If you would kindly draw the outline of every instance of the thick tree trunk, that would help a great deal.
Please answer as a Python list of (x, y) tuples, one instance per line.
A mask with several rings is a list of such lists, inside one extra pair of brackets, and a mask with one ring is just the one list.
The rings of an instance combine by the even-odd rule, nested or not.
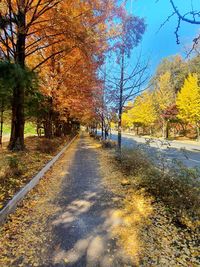
[[(10, 142), (8, 147), (10, 150), (21, 151), (19, 150), (24, 150), (25, 146), (24, 145), (24, 127), (25, 123), (24, 112), (24, 88), (18, 84), (18, 86), (16, 83), (16, 86), (13, 91), (12, 110), (12, 118), (11, 133)], [(24, 68), (25, 64), (25, 46), (26, 32), (25, 27), (26, 29), (25, 10), (25, 1), (21, 0), (19, 12), (17, 18), (18, 18), (17, 23), (17, 34), (16, 51), (16, 55), (15, 62), (20, 65), (20, 67)]]
[(57, 123), (55, 126), (55, 134), (53, 134), (57, 137), (62, 137), (63, 132), (62, 131), (62, 124), (61, 123)]
[(25, 146), (24, 145), (24, 127), (25, 123), (24, 114), (24, 89), (19, 87), (17, 88), (15, 88), (13, 94), (12, 112), (12, 116), (11, 133), (10, 140), (8, 148), (11, 150), (17, 151), (24, 150)]
[(63, 128), (63, 132), (65, 136), (70, 135), (72, 131), (72, 124), (69, 122), (65, 122)]
[(52, 118), (50, 114), (46, 120), (45, 119), (44, 126), (44, 134), (46, 138), (51, 139), (53, 138), (53, 127)]

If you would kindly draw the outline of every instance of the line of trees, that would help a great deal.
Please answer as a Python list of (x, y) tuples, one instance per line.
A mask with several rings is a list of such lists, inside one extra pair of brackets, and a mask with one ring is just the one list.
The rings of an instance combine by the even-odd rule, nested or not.
[(164, 59), (158, 67), (155, 75), (151, 81), (151, 88), (135, 98), (132, 102), (129, 102), (123, 115), (123, 128), (136, 128), (137, 135), (141, 129), (144, 134), (149, 134), (160, 135), (161, 131), (164, 138), (169, 138), (170, 128), (176, 135), (184, 134), (193, 128), (196, 128), (196, 136), (199, 140), (200, 114), (200, 59), (199, 55), (188, 61), (184, 61), (179, 55)]
[[(134, 16), (130, 16), (121, 22), (121, 31), (120, 38), (114, 41), (114, 53), (110, 57), (106, 65), (107, 67), (101, 70), (103, 83), (102, 86), (102, 94), (100, 98), (100, 104), (97, 110), (97, 124), (92, 126), (95, 131), (99, 127), (101, 127), (101, 135), (103, 139), (107, 139), (112, 127), (118, 130), (118, 150), (121, 151), (121, 138), (122, 128), (135, 128), (137, 133), (141, 132), (151, 134), (161, 135), (165, 138), (168, 138), (172, 127), (175, 134), (185, 134), (188, 128), (196, 127), (196, 134), (199, 139), (199, 124), (197, 115), (193, 116), (194, 108), (190, 115), (185, 109), (180, 99), (184, 97), (184, 89), (190, 91), (194, 86), (196, 81), (196, 89), (198, 92), (199, 78), (199, 56), (195, 56), (192, 60), (186, 61), (182, 59), (179, 55), (164, 59), (159, 66), (154, 77), (148, 82), (150, 78), (148, 74), (148, 60), (144, 61), (141, 54), (130, 59), (135, 62), (130, 62), (129, 57), (131, 53), (138, 45), (142, 39), (146, 29), (145, 21), (141, 18)], [(169, 0), (172, 8), (172, 12), (160, 27), (161, 28), (169, 21), (172, 16), (178, 16), (178, 23), (175, 32), (177, 44), (180, 44), (179, 36), (179, 32), (182, 22), (193, 24), (199, 24), (199, 12), (192, 3), (187, 7), (192, 9), (182, 15), (180, 6), (177, 6), (176, 1)], [(193, 41), (193, 46), (187, 54), (189, 56), (193, 51), (199, 55), (198, 35)], [(195, 108), (195, 114), (198, 114), (198, 108)]]
[(24, 140), (24, 126), (27, 118), (32, 118), (37, 122), (38, 132), (43, 128), (46, 137), (50, 138), (71, 132), (73, 127), (81, 123), (96, 121), (96, 110), (99, 104), (98, 97), (102, 93), (100, 89), (102, 82), (97, 73), (99, 68), (103, 63), (106, 51), (110, 49), (109, 42), (119, 34), (118, 22), (124, 18), (125, 10), (123, 6), (118, 5), (118, 1), (100, 0), (89, 1), (67, 0), (2, 0), (0, 4), (0, 58), (2, 69), (0, 73), (0, 90), (1, 136), (2, 136), (3, 115), (6, 110), (11, 110), (12, 115), (11, 134), (9, 145), (9, 150), (21, 150), (25, 149)]

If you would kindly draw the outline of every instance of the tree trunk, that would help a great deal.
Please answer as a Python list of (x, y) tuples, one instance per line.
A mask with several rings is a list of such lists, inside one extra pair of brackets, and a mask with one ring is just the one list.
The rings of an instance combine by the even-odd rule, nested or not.
[(95, 135), (98, 135), (98, 124), (96, 122), (95, 131)]
[(44, 134), (46, 138), (51, 139), (53, 138), (53, 127), (52, 118), (50, 114), (46, 120), (45, 119), (44, 126)]
[(103, 141), (104, 138), (104, 119), (102, 114), (101, 128), (101, 135)]
[(122, 56), (121, 71), (120, 88), (119, 105), (118, 123), (118, 149), (120, 153), (121, 151), (121, 145), (122, 129), (122, 120), (123, 104), (123, 92), (124, 76), (124, 53), (122, 50)]
[(167, 119), (166, 126), (166, 134), (165, 138), (168, 139), (169, 137), (169, 121)]
[(46, 118), (44, 122), (44, 129), (45, 137), (49, 139), (52, 139), (54, 136), (53, 122), (55, 119), (53, 108), (53, 98), (51, 97), (49, 97), (48, 102), (48, 110)]
[(165, 138), (165, 129), (166, 131), (165, 126), (165, 120), (163, 118), (162, 123), (162, 136), (164, 140)]
[(12, 118), (11, 131), (11, 135), (9, 144), (8, 148), (11, 150), (16, 151), (24, 150), (25, 146), (24, 145), (24, 127), (25, 123), (24, 114), (24, 89), (19, 87), (17, 88), (15, 88), (13, 93), (12, 108)]
[(64, 136), (70, 135), (72, 132), (72, 126), (70, 122), (65, 122), (63, 126), (63, 130)]
[[(13, 91), (12, 108), (12, 114), (11, 135), (10, 140), (8, 148), (11, 150), (17, 151), (24, 150), (25, 146), (24, 145), (24, 127), (25, 123), (24, 110), (24, 88), (17, 84)], [(26, 67), (25, 66), (25, 45), (26, 33), (25, 4), (25, 0), (21, 0), (20, 5), (19, 12), (17, 18), (17, 35), (16, 50), (16, 54), (15, 63), (18, 64), (22, 68)]]
[(109, 130), (106, 126), (105, 131), (105, 140), (107, 140), (109, 135)]
[(121, 107), (119, 111), (118, 126), (118, 148), (120, 152), (121, 150), (121, 143), (122, 129), (122, 110)]
[(58, 122), (55, 123), (55, 131), (54, 135), (57, 137), (62, 137), (62, 123), (58, 121)]
[(136, 133), (138, 137), (139, 131), (139, 127), (137, 125), (136, 129)]
[(199, 141), (200, 139), (200, 133), (199, 126), (198, 122), (196, 126), (197, 134), (197, 141)]

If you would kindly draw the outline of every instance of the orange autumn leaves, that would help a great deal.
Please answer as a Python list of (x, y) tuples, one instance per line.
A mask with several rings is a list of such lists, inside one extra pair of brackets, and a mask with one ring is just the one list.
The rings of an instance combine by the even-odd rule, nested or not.
[[(51, 55), (56, 54), (40, 68), (42, 81), (41, 91), (52, 98), (53, 102), (53, 108), (60, 114), (60, 118), (63, 119), (69, 116), (74, 117), (82, 121), (87, 121), (95, 117), (96, 97), (101, 94), (101, 82), (97, 76), (97, 71), (99, 67), (103, 62), (104, 53), (108, 48), (107, 39), (112, 35), (108, 29), (107, 21), (108, 17), (112, 20), (114, 4), (106, 8), (106, 1), (92, 1), (92, 3), (88, 1), (62, 1), (58, 7), (51, 11), (54, 36), (52, 45), (43, 51), (43, 54), (37, 53), (40, 62), (42, 57), (47, 58)], [(65, 48), (64, 52), (57, 54), (57, 51), (61, 51)], [(57, 33), (62, 32), (63, 35), (57, 35)]]
[[(87, 120), (94, 116), (96, 102), (95, 97), (101, 94), (101, 82), (98, 77), (97, 72), (98, 68), (102, 65), (105, 53), (109, 48), (108, 41), (117, 34), (114, 25), (114, 18), (120, 14), (120, 8), (118, 8), (115, 0), (96, 0), (92, 1), (68, 0), (26, 0), (20, 1), (3, 0), (0, 9), (4, 12), (5, 18), (9, 17), (9, 25), (7, 25), (7, 34), (6, 43), (1, 42), (1, 52), (11, 61), (17, 57), (16, 44), (17, 37), (16, 32), (23, 31), (26, 39), (25, 56), (25, 63), (31, 69), (38, 72), (41, 79), (40, 85), (40, 90), (44, 95), (52, 98), (53, 109), (63, 117), (67, 114), (80, 119)], [(20, 20), (14, 18), (21, 12), (25, 15), (26, 22), (24, 28), (20, 29)]]

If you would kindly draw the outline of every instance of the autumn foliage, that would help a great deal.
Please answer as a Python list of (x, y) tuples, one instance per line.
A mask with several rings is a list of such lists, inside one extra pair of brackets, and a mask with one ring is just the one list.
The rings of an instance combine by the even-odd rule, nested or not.
[(150, 83), (150, 90), (146, 91), (127, 104), (127, 107), (123, 114), (123, 125), (124, 129), (131, 129), (136, 128), (139, 134), (138, 128), (142, 129), (142, 133), (147, 134), (151, 134), (165, 137), (166, 138), (170, 137), (170, 131), (174, 136), (179, 136), (183, 135), (187, 132), (192, 132), (192, 138), (197, 137), (199, 140), (200, 106), (199, 71), (199, 56), (196, 56), (189, 61), (185, 61), (179, 56), (174, 56), (163, 60), (158, 67), (156, 72)]
[[(22, 86), (17, 84), (13, 87), (12, 108), (12, 123), (11, 138), (9, 148), (12, 150), (20, 150), (24, 148), (24, 125), (26, 118), (26, 112), (30, 115), (34, 118), (35, 117), (38, 124), (38, 129), (44, 129), (45, 134), (49, 139), (55, 135), (59, 136), (71, 132), (75, 121), (75, 129), (80, 122), (85, 122), (95, 120), (95, 110), (98, 101), (96, 99), (101, 92), (101, 81), (98, 76), (97, 71), (99, 67), (103, 64), (106, 51), (110, 50), (109, 41), (118, 34), (116, 22), (117, 16), (120, 20), (125, 18), (125, 12), (123, 7), (118, 6), (115, 0), (109, 1), (103, 1), (97, 0), (93, 1), (51, 0), (46, 1), (42, 0), (24, 0), (20, 1), (2, 0), (0, 7), (0, 24), (1, 28), (0, 41), (0, 56), (2, 61), (7, 61), (19, 65), (22, 69), (26, 68), (38, 74), (39, 82), (39, 89), (34, 91), (29, 92)], [(26, 111), (26, 102), (28, 102), (28, 107)]]

